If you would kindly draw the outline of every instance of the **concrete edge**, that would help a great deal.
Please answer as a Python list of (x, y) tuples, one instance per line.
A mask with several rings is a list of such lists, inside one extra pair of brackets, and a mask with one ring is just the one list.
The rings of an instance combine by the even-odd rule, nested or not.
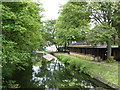
[(95, 73), (90, 72), (86, 73), (91, 76), (93, 76), (93, 78), (94, 78), (105, 84), (106, 84), (111, 87), (115, 89), (120, 90), (120, 86), (113, 83), (105, 79), (104, 78), (94, 74)]

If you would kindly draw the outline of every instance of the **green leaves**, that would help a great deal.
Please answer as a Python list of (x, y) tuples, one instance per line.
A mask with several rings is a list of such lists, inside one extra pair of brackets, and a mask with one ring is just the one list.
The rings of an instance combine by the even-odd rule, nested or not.
[(3, 2), (2, 5), (2, 35), (3, 39), (2, 53), (2, 60), (3, 74), (3, 78), (7, 78), (6, 77), (10, 78), (15, 70), (20, 69), (20, 70), (24, 70), (24, 67), (27, 66), (28, 66), (28, 62), (31, 62), (32, 58), (31, 54), (30, 54), (32, 50), (34, 50), (43, 46), (42, 42), (43, 40), (42, 35), (40, 31), (41, 30), (43, 30), (43, 27), (41, 19), (42, 16), (41, 13), (43, 10), (41, 7), (36, 4), (32, 2)]
[(8, 19), (6, 20), (15, 19), (16, 18), (15, 14), (11, 11), (9, 7), (2, 5), (2, 19)]
[(87, 37), (88, 41), (96, 43), (96, 44), (100, 42), (108, 42), (108, 41), (112, 43), (115, 42), (119, 35), (118, 34), (119, 27), (116, 28), (116, 27), (118, 24), (119, 19), (117, 18), (116, 20), (117, 14), (116, 16), (116, 12), (119, 12), (118, 8), (119, 6), (119, 4), (114, 2), (115, 3), (111, 2), (93, 2), (89, 4), (89, 10), (90, 8), (92, 12), (91, 15), (91, 21), (92, 19), (95, 24), (96, 22), (96, 25), (92, 30), (88, 31), (88, 33)]
[(102, 42), (110, 41), (112, 43), (114, 41), (113, 36), (117, 34), (116, 29), (114, 27), (110, 27), (107, 23), (102, 23), (104, 24), (101, 24), (92, 29), (93, 30), (88, 31), (87, 37), (88, 39), (88, 41), (93, 42), (97, 44), (97, 43)]
[[(34, 3), (30, 2), (25, 3), (27, 2), (22, 3), (24, 2), (14, 2), (6, 3), (8, 2), (4, 3), (3, 4), (3, 34), (5, 34), (5, 38), (12, 41), (17, 43), (17, 49), (29, 51), (29, 52), (34, 49), (36, 49), (39, 45), (40, 47), (40, 41), (42, 40), (42, 36), (40, 32), (40, 29), (44, 28), (43, 27), (41, 22), (40, 19), (41, 18), (40, 13), (37, 12), (40, 10), (42, 11), (43, 10)], [(25, 47), (20, 47), (23, 46)]]
[(55, 42), (56, 38), (56, 27), (55, 29), (56, 20), (47, 20), (45, 21), (44, 22), (44, 33), (43, 31), (41, 32), (45, 41), (43, 42), (47, 42), (48, 45), (55, 44), (56, 44), (56, 40)]
[(56, 23), (56, 27), (58, 36), (62, 42), (80, 41), (81, 39), (83, 40), (85, 36), (85, 31), (87, 26), (88, 28), (88, 24), (90, 21), (90, 17), (89, 19), (90, 13), (90, 12), (88, 8), (87, 7), (87, 3), (85, 2), (67, 2), (69, 3), (65, 4), (61, 10), (61, 12), (59, 17)]

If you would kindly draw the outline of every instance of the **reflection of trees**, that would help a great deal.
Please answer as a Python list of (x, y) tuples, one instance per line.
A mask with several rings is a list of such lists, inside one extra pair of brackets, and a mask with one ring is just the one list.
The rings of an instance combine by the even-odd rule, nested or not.
[(38, 85), (43, 88), (45, 88), (45, 86), (46, 84), (48, 88), (57, 88), (64, 87), (62, 88), (67, 87), (84, 87), (82, 80), (82, 77), (81, 79), (78, 77), (71, 74), (75, 72), (72, 70), (71, 69), (71, 68), (67, 66), (68, 67), (65, 67), (58, 62), (57, 61), (55, 62), (47, 63), (43, 63), (43, 64), (40, 68), (38, 73), (36, 73), (36, 77), (41, 78), (41, 80), (39, 80), (35, 83), (41, 83), (41, 85), (37, 84)]
[[(22, 88), (47, 88), (45, 87), (50, 88), (55, 88), (74, 87), (74, 88), (77, 87), (82, 87), (86, 86), (84, 85), (83, 86), (82, 77), (79, 77), (80, 75), (75, 76), (75, 74), (74, 70), (71, 69), (70, 66), (66, 66), (66, 67), (57, 61), (47, 62), (44, 60), (43, 60), (42, 64), (39, 68), (37, 72), (36, 73), (33, 69), (32, 71), (32, 64), (28, 67), (27, 67), (25, 71), (22, 71), (18, 73), (16, 73), (17, 82), (19, 83)], [(88, 85), (86, 84), (87, 87)]]
[(32, 88), (37, 86), (33, 84), (34, 83), (30, 81), (32, 78), (32, 64), (29, 64), (29, 67), (27, 67), (26, 66), (25, 71), (16, 71), (16, 73), (15, 73), (13, 78), (15, 79), (22, 89), (23, 88)]
[[(38, 83), (41, 83), (40, 87), (45, 88), (45, 85), (47, 85), (50, 88), (56, 87), (56, 85), (55, 85), (55, 77), (53, 76), (53, 71), (51, 70), (51, 63), (46, 63), (46, 62), (43, 62), (42, 65), (39, 69), (38, 73), (36, 73), (35, 77), (37, 77), (40, 78), (41, 80), (38, 81)], [(55, 69), (55, 65), (53, 64), (54, 66), (53, 66), (53, 69)], [(41, 82), (42, 82), (42, 83)]]

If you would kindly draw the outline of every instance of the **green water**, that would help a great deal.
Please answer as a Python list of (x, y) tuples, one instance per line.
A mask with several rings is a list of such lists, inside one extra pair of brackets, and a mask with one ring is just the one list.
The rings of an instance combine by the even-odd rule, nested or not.
[(82, 73), (79, 73), (73, 69), (72, 70), (70, 66), (66, 66), (63, 64), (58, 60), (49, 61), (49, 62), (44, 59), (42, 62), (38, 62), (33, 65), (32, 64), (28, 67), (27, 67), (25, 71), (20, 71), (16, 72), (16, 75), (15, 73), (14, 78), (20, 86), (20, 88), (40, 88), (39, 90), (47, 88), (55, 88), (59, 90), (64, 88), (69, 90), (69, 89), (73, 90), (74, 89), (80, 90), (84, 88), (94, 88), (99, 87), (103, 86), (101, 87), (106, 87), (106, 85), (101, 85), (100, 83), (92, 82), (91, 83), (90, 77), (89, 77)]

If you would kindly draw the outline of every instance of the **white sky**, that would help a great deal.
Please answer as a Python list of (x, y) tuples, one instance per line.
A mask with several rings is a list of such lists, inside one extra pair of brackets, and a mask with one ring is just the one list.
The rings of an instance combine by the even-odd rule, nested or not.
[(45, 17), (44, 16), (43, 20), (52, 19), (57, 19), (59, 15), (58, 13), (59, 9), (60, 4), (61, 5), (63, 5), (69, 0), (41, 0), (41, 2), (43, 5), (44, 10), (45, 8), (45, 12), (43, 13)]

